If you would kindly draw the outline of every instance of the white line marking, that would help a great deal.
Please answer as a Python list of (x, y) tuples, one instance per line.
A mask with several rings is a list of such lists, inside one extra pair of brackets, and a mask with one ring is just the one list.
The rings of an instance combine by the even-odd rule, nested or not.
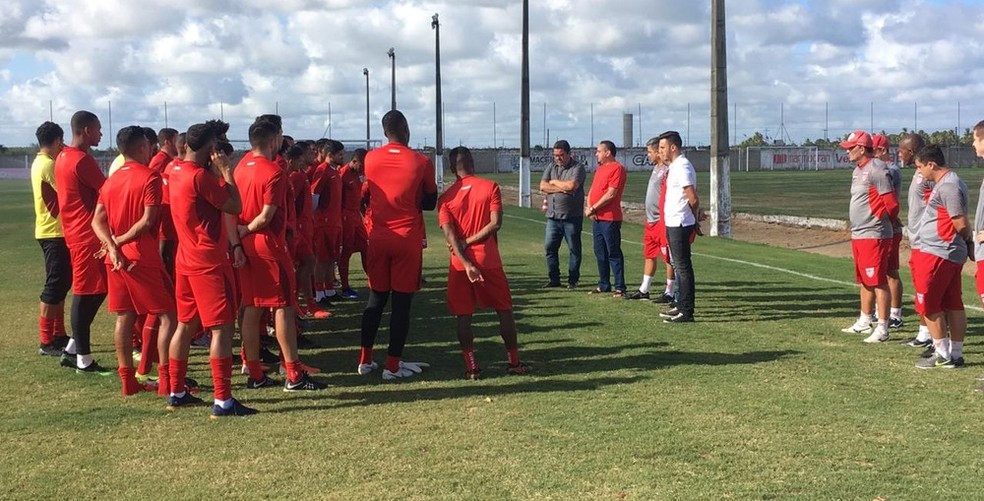
[[(702, 253), (692, 252), (692, 255), (710, 259), (714, 259), (732, 263), (745, 265), (762, 269), (784, 273), (816, 281), (824, 282), (851, 287), (857, 289), (858, 285), (854, 283), (818, 276), (778, 267), (736, 259), (717, 256)], [(527, 218), (519, 216), (504, 214), (505, 217), (546, 225), (546, 221)], [(984, 312), (984, 308), (974, 305), (964, 304), (965, 309), (981, 312)], [(641, 242), (633, 241), (622, 239), (621, 242), (641, 246)], [(582, 235), (593, 235), (589, 231), (582, 230)], [(915, 297), (907, 294), (903, 296), (909, 299), (913, 299)]]

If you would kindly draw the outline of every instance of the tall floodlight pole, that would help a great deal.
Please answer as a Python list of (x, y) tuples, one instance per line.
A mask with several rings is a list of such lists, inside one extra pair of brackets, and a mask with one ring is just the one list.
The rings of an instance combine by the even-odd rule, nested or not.
[(731, 229), (730, 212), (731, 208), (730, 191), (728, 130), (728, 101), (726, 45), (725, 0), (712, 0), (711, 11), (713, 21), (712, 36), (712, 44), (711, 121), (712, 125), (711, 130), (710, 204), (711, 212), (710, 235), (731, 238)]
[(363, 68), (363, 74), (365, 75), (366, 85), (366, 150), (370, 149), (370, 107), (369, 84), (369, 71), (367, 68)]
[(523, 0), (522, 61), (521, 94), (521, 130), (519, 186), (520, 192), (519, 203), (520, 207), (531, 208), (530, 173), (530, 105), (529, 82), (529, 0)]
[(392, 46), (387, 53), (391, 61), (391, 110), (397, 110), (396, 101), (396, 81), (395, 58), (395, 50)]
[(432, 17), (432, 27), (435, 31), (435, 51), (436, 77), (436, 128), (435, 161), (435, 180), (439, 192), (443, 191), (444, 181), (443, 147), (444, 147), (443, 120), (443, 103), (441, 91), (441, 74), (440, 51), (440, 28), (439, 17), (436, 12)]

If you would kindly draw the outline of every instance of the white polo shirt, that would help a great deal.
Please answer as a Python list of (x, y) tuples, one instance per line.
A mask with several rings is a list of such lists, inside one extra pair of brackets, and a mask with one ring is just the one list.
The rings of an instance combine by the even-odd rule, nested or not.
[(697, 223), (684, 192), (684, 187), (693, 186), (696, 190), (696, 173), (692, 164), (682, 153), (670, 164), (666, 182), (666, 192), (664, 202), (664, 212), (663, 217), (666, 227), (675, 227), (690, 226)]

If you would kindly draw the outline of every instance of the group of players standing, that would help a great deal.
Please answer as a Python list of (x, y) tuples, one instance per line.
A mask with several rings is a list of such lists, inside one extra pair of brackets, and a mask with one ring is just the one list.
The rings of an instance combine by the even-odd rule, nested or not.
[[(230, 159), (232, 149), (225, 136), (229, 124), (216, 120), (192, 125), (185, 133), (132, 126), (121, 128), (116, 139), (121, 156), (106, 179), (90, 152), (102, 139), (101, 123), (93, 113), (79, 110), (71, 119), (72, 143), (66, 146), (60, 126), (47, 121), (37, 129), (40, 151), (31, 172), (36, 212), (36, 236), (44, 252), (47, 277), (41, 297), (39, 323), (42, 355), (61, 355), (61, 364), (82, 373), (109, 375), (91, 356), (90, 327), (104, 300), (117, 316), (114, 337), (123, 396), (154, 389), (167, 400), (167, 410), (202, 404), (196, 382), (186, 377), (190, 347), (197, 333), (208, 330), (214, 400), (211, 417), (251, 415), (257, 411), (232, 398), (232, 345), (237, 321), (242, 343), (241, 356), (248, 390), (276, 385), (260, 358), (261, 334), (272, 319), (286, 391), (317, 391), (328, 386), (310, 375), (321, 371), (299, 361), (297, 317), (321, 319), (331, 315), (317, 305), (332, 296), (336, 262), (345, 298), (359, 297), (348, 284), (348, 260), (358, 252), (369, 280), (369, 297), (361, 321), (361, 349), (357, 373), (365, 375), (378, 369), (372, 350), (386, 304), (392, 295), (389, 349), (382, 375), (384, 380), (406, 379), (428, 365), (401, 360), (409, 331), (411, 301), (421, 282), (422, 252), (427, 240), (421, 210), (434, 210), (439, 203), (432, 161), (409, 148), (410, 129), (403, 114), (393, 109), (381, 121), (389, 143), (372, 151), (357, 150), (345, 166), (343, 144), (332, 140), (286, 141), (280, 116), (260, 115), (249, 128), (250, 149), (234, 167)], [(475, 163), (466, 147), (450, 151), (451, 166), (460, 179), (441, 198), (440, 221), (451, 256), (447, 304), (458, 319), (458, 335), (466, 365), (466, 378), (477, 379), (480, 371), (472, 350), (470, 320), (476, 304), (497, 309), (509, 360), (507, 374), (525, 374), (531, 369), (520, 362), (509, 290), (498, 254), (496, 234), (501, 224), (501, 198), (496, 184), (473, 177)], [(141, 365), (135, 369), (132, 351), (135, 326), (143, 329)], [(64, 326), (64, 302), (70, 287), (73, 291), (70, 339)], [(155, 362), (159, 373), (156, 382), (148, 376)]]
[[(961, 290), (961, 272), (967, 260), (984, 255), (980, 247), (984, 240), (984, 185), (979, 198), (973, 227), (968, 219), (969, 201), (968, 188), (947, 163), (942, 149), (937, 145), (927, 145), (919, 134), (904, 135), (897, 147), (901, 166), (916, 168), (908, 192), (907, 226), (911, 251), (909, 262), (915, 293), (915, 307), (920, 319), (919, 335), (907, 341), (910, 346), (927, 348), (915, 366), (924, 369), (961, 367), (965, 365), (963, 350), (967, 324)], [(849, 333), (868, 333), (865, 343), (879, 343), (890, 340), (889, 329), (901, 327), (901, 283), (898, 279), (899, 255), (902, 228), (900, 218), (901, 172), (891, 162), (888, 139), (881, 135), (872, 136), (865, 131), (856, 131), (840, 144), (855, 165), (851, 190), (850, 219), (856, 280), (861, 286), (861, 313), (854, 325), (843, 330)], [(975, 126), (973, 146), (978, 157), (984, 158), (984, 120)], [(981, 261), (977, 261), (976, 288), (979, 296), (984, 302), (984, 272)]]

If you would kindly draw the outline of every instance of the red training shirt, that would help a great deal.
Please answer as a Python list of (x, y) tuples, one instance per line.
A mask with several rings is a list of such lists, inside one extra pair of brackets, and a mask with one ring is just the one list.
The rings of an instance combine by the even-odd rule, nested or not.
[(361, 208), (363, 182), (358, 173), (348, 165), (344, 165), (339, 171), (342, 184), (342, 213), (359, 213)]
[(268, 225), (255, 232), (245, 235), (242, 239), (244, 253), (248, 256), (274, 260), (281, 258), (286, 251), (286, 240), (287, 212), (285, 208), (287, 193), (287, 174), (274, 162), (256, 153), (250, 152), (243, 157), (234, 171), (234, 175), (242, 200), (242, 210), (238, 220), (240, 225), (247, 225), (260, 214), (265, 205), (278, 207)]
[[(501, 195), (499, 185), (493, 181), (469, 175), (458, 180), (443, 193), (438, 202), (439, 226), (451, 224), (459, 238), (465, 239), (476, 234), (491, 222), (491, 213), (502, 211)], [(469, 258), (477, 267), (484, 269), (502, 268), (502, 263), (498, 248), (496, 234), (482, 241), (465, 247)], [(451, 265), (455, 270), (462, 271), (465, 270), (457, 255), (452, 252)]]
[(150, 169), (158, 173), (162, 173), (165, 168), (173, 159), (168, 153), (163, 150), (159, 150), (153, 157), (148, 165)]
[(187, 275), (200, 275), (231, 265), (227, 253), (229, 246), (225, 232), (221, 208), (230, 198), (219, 178), (195, 162), (184, 160), (175, 160), (169, 182), (171, 214), (178, 238), (177, 254), (175, 261), (175, 272)]
[(65, 146), (55, 160), (55, 183), (57, 187), (57, 195), (63, 232), (68, 246), (99, 243), (91, 225), (100, 190), (106, 179), (94, 158), (87, 152), (72, 146)]
[[(160, 174), (135, 161), (126, 161), (105, 183), (100, 191), (98, 202), (105, 207), (112, 235), (119, 236), (129, 231), (143, 216), (146, 207), (160, 207), (162, 197), (162, 182)], [(163, 263), (160, 255), (155, 221), (152, 229), (141, 234), (134, 240), (126, 243), (120, 248), (124, 256), (131, 261), (154, 265)], [(108, 254), (105, 263), (111, 264)]]
[(368, 153), (365, 160), (366, 191), (369, 197), (369, 207), (367, 211), (369, 236), (369, 240), (382, 240), (400, 238), (412, 238), (422, 240), (425, 236), (421, 207), (422, 199), (425, 193), (436, 194), (435, 167), (429, 158), (401, 144), (392, 142)]
[(310, 237), (313, 231), (314, 219), (310, 184), (307, 176), (304, 171), (299, 170), (295, 170), (290, 172), (288, 177), (289, 183), (293, 188), (294, 196), (293, 204), (297, 219), (296, 230), (299, 234)]
[(597, 220), (606, 221), (621, 221), (623, 217), (621, 206), (621, 200), (627, 177), (625, 167), (616, 161), (612, 161), (599, 166), (594, 176), (588, 196), (588, 203), (593, 206), (611, 187), (616, 189), (615, 197), (594, 213)]

